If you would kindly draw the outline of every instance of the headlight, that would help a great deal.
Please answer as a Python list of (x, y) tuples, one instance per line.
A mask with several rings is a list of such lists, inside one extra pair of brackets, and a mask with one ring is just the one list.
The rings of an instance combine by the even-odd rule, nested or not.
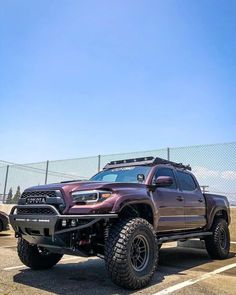
[(72, 192), (72, 195), (71, 193), (74, 202), (77, 203), (94, 203), (102, 201), (110, 197), (112, 194), (111, 192), (105, 191), (94, 190), (92, 191), (80, 191)]

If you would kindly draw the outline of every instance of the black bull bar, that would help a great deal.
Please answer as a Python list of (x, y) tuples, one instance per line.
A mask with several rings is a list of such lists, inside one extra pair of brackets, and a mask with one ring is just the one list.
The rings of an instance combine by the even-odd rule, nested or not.
[[(35, 234), (43, 236), (45, 235), (50, 236), (61, 234), (72, 231), (79, 230), (89, 227), (98, 222), (102, 220), (107, 221), (107, 220), (117, 218), (119, 214), (101, 214), (79, 215), (61, 215), (58, 211), (54, 206), (45, 204), (41, 205), (37, 204), (38, 205), (17, 205), (13, 207), (9, 215), (10, 223), (16, 233), (26, 235), (33, 235)], [(77, 226), (71, 226), (67, 228), (58, 230), (56, 229), (58, 224), (59, 224), (60, 220), (82, 220), (86, 222)], [(47, 209), (51, 210), (52, 214), (25, 214), (17, 213), (17, 209), (34, 209), (36, 208)]]

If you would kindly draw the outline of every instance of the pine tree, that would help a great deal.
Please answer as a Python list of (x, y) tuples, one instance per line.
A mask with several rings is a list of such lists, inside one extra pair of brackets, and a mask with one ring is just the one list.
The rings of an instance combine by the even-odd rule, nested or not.
[(12, 186), (9, 190), (6, 200), (6, 204), (11, 204), (12, 203), (13, 193)]
[(20, 188), (20, 186), (18, 186), (15, 194), (12, 200), (13, 205), (14, 204), (17, 204), (19, 199), (21, 195)]

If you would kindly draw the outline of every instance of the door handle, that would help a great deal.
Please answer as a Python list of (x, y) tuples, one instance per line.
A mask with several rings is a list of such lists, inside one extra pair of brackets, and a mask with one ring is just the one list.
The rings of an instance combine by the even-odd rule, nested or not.
[(203, 199), (201, 198), (197, 200), (202, 203), (203, 201)]
[(177, 195), (176, 200), (181, 201), (185, 200), (184, 199), (182, 196), (178, 196)]

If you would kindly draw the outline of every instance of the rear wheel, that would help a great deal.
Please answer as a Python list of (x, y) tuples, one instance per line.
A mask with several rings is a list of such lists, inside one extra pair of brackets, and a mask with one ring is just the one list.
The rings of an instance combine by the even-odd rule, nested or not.
[(3, 223), (0, 219), (0, 232), (3, 231)]
[(133, 219), (126, 220), (116, 223), (111, 229), (106, 242), (105, 251), (105, 259), (108, 272), (113, 282), (122, 287), (130, 289), (137, 289), (145, 287), (150, 281), (155, 271), (158, 257), (158, 247), (156, 237), (152, 227), (146, 220), (139, 218), (135, 218)]
[(224, 259), (228, 257), (230, 248), (230, 235), (228, 227), (228, 225), (225, 219), (220, 218), (215, 220), (212, 227), (212, 235), (206, 238), (205, 239), (205, 243), (207, 251), (210, 257), (214, 259)]
[(51, 268), (60, 261), (63, 255), (59, 254), (51, 253), (45, 249), (41, 248), (36, 245), (31, 245), (25, 240), (19, 237), (18, 242), (17, 248), (18, 252), (18, 255), (23, 264), (33, 269), (38, 270), (49, 269)]

